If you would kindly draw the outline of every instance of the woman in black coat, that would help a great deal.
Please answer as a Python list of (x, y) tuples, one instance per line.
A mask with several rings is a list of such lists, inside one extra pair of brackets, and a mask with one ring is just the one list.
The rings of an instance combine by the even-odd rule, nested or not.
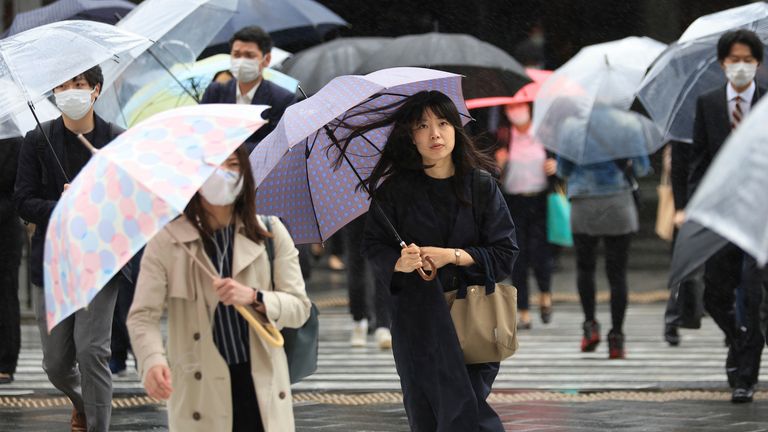
[[(500, 419), (486, 401), (499, 368), (499, 363), (466, 365), (445, 298), (444, 293), (470, 285), (484, 285), (489, 281), (499, 281), (510, 275), (517, 251), (514, 226), (501, 193), (490, 175), (477, 175), (476, 170), (493, 168), (493, 162), (478, 153), (463, 128), (455, 105), (446, 95), (432, 90), (408, 97), (391, 115), (356, 131), (360, 133), (394, 123), (380, 160), (364, 183), (372, 193), (375, 202), (368, 213), (362, 247), (363, 253), (370, 261), (376, 277), (389, 286), (394, 299), (392, 322), (393, 352), (401, 383), (406, 411), (412, 431), (504, 431)], [(431, 258), (438, 270), (438, 277), (428, 283), (414, 271), (425, 266), (426, 257)], [(382, 213), (386, 216), (409, 247), (402, 250)]]

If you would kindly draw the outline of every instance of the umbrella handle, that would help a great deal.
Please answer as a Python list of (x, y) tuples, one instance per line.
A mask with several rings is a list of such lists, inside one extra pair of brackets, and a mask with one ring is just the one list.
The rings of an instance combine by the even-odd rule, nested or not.
[(431, 281), (435, 279), (437, 275), (437, 269), (435, 264), (431, 257), (427, 256), (426, 255), (425, 260), (429, 266), (429, 273), (425, 272), (423, 268), (416, 269), (417, 270), (422, 279), (426, 281)]
[(235, 305), (235, 309), (240, 313), (242, 317), (246, 319), (255, 332), (269, 344), (275, 347), (284, 347), (284, 339), (282, 334), (275, 326), (270, 323), (264, 324), (253, 315), (245, 306), (239, 305)]

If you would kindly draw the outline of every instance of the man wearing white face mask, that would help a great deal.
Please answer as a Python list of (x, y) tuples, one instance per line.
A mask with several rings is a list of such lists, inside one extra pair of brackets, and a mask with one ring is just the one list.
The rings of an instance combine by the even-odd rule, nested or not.
[[(752, 402), (754, 387), (757, 382), (764, 339), (759, 326), (762, 294), (761, 277), (756, 277), (754, 261), (734, 244), (728, 244), (706, 261), (704, 272), (704, 307), (725, 334), (729, 347), (726, 363), (726, 372), (732, 391), (732, 403)], [(729, 83), (701, 95), (698, 99), (694, 124), (693, 143), (689, 155), (688, 199), (692, 196), (724, 142), (732, 131), (741, 125), (753, 106), (767, 91), (755, 82), (755, 73), (763, 59), (764, 47), (759, 37), (753, 32), (746, 30), (739, 30), (724, 33), (718, 41), (717, 57)], [(675, 217), (680, 220), (684, 219), (684, 213), (680, 212)], [(735, 298), (739, 298), (738, 307), (734, 308)]]
[(127, 267), (117, 274), (92, 301), (87, 309), (81, 309), (60, 323), (49, 334), (47, 330), (43, 284), (43, 249), (48, 222), (57, 201), (92, 155), (77, 138), (77, 134), (83, 134), (97, 148), (101, 148), (115, 138), (123, 130), (106, 122), (94, 114), (93, 105), (100, 92), (103, 82), (102, 70), (97, 66), (56, 87), (53, 91), (56, 104), (63, 115), (27, 133), (20, 151), (14, 197), (19, 216), (37, 226), (32, 239), (30, 266), (34, 297), (43, 350), (43, 367), (50, 381), (70, 399), (73, 406), (71, 421), (71, 431), (108, 431), (110, 422), (112, 391), (112, 377), (108, 366), (113, 318), (118, 291), (127, 284)]
[(245, 141), (249, 154), (255, 146), (275, 128), (287, 107), (296, 101), (295, 95), (275, 84), (263, 79), (262, 72), (269, 64), (271, 60), (271, 50), (273, 45), (270, 35), (259, 27), (254, 26), (243, 28), (234, 34), (230, 41), (231, 49), (231, 66), (230, 71), (234, 78), (226, 83), (212, 82), (206, 90), (200, 103), (220, 103), (259, 104), (271, 106), (263, 115), (269, 122)]

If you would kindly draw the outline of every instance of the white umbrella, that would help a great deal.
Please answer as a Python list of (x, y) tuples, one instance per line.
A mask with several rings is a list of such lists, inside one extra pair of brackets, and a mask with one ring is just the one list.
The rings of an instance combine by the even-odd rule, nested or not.
[[(188, 70), (199, 55), (217, 33), (234, 14), (238, 0), (148, 0), (143, 2), (117, 24), (119, 28), (130, 31), (148, 38), (155, 42), (149, 49), (138, 49), (131, 53), (135, 59), (130, 66), (123, 71), (112, 87), (106, 88), (96, 106), (99, 115), (110, 121), (125, 127), (129, 126), (121, 111), (128, 100), (136, 91), (153, 81), (166, 76), (175, 77), (179, 70)], [(178, 79), (175, 85), (195, 99), (199, 96)]]
[(629, 37), (624, 39), (585, 47), (570, 60), (554, 72), (541, 88), (535, 100), (533, 124), (534, 132), (546, 147), (578, 164), (585, 164), (646, 155), (656, 150), (661, 144), (659, 132), (650, 120), (636, 113), (628, 111), (638, 87), (648, 66), (664, 49), (666, 45), (646, 37)]
[[(655, 123), (662, 129), (665, 143), (671, 140), (692, 143), (693, 127), (696, 101), (701, 94), (718, 86), (726, 85), (726, 78), (717, 60), (717, 41), (724, 32), (741, 28), (755, 31), (764, 42), (768, 42), (768, 5), (764, 2), (757, 2), (752, 4), (701, 17), (688, 28), (677, 42), (671, 45), (652, 65), (638, 91), (638, 98)], [(759, 67), (758, 77), (765, 78), (768, 74), (764, 67)]]
[(753, 109), (743, 122), (730, 136), (716, 157), (686, 209), (687, 218), (711, 230), (734, 243), (755, 258), (762, 267), (768, 260), (768, 195), (765, 190), (768, 185), (768, 129), (764, 126), (768, 119), (768, 101), (762, 100)]
[[(24, 126), (16, 122), (26, 109), (31, 109), (38, 104), (58, 85), (76, 76), (97, 65), (116, 74), (128, 65), (129, 51), (149, 46), (152, 42), (147, 39), (104, 23), (73, 20), (58, 22), (34, 28), (10, 37), (0, 40), (0, 84), (6, 89), (0, 93), (0, 123), (4, 129), (15, 123), (20, 131)], [(105, 87), (115, 75), (105, 73)]]

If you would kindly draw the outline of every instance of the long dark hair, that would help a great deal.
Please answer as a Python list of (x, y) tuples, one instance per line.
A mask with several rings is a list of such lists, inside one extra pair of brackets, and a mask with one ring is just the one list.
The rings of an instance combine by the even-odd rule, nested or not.
[[(459, 201), (466, 205), (471, 205), (470, 199), (464, 196), (463, 189), (465, 175), (478, 168), (492, 172), (496, 169), (493, 160), (476, 149), (475, 144), (462, 125), (460, 113), (451, 99), (446, 95), (438, 91), (422, 91), (389, 105), (353, 114), (342, 125), (350, 124), (349, 120), (356, 116), (363, 116), (376, 119), (364, 125), (350, 127), (351, 131), (348, 135), (340, 140), (341, 147), (345, 148), (353, 139), (361, 137), (373, 130), (391, 125), (393, 126), (379, 159), (368, 178), (364, 179), (360, 186), (365, 188), (376, 198), (376, 192), (382, 181), (393, 176), (422, 172), (432, 166), (424, 164), (421, 156), (413, 142), (412, 129), (414, 124), (421, 119), (427, 108), (437, 117), (446, 119), (455, 129), (455, 145), (451, 155), (455, 168), (453, 179), (453, 188)], [(343, 159), (341, 155), (337, 159), (337, 165), (343, 163)]]
[[(261, 227), (257, 220), (255, 201), (255, 185), (247, 151), (244, 146), (240, 146), (235, 152), (240, 166), (240, 177), (244, 183), (240, 194), (234, 204), (233, 214), (242, 221), (246, 237), (258, 244), (266, 238), (273, 236)], [(202, 197), (198, 191), (184, 210), (184, 214), (191, 223), (197, 228), (206, 247), (212, 247), (211, 238), (213, 230), (208, 221), (209, 215), (202, 203)]]

